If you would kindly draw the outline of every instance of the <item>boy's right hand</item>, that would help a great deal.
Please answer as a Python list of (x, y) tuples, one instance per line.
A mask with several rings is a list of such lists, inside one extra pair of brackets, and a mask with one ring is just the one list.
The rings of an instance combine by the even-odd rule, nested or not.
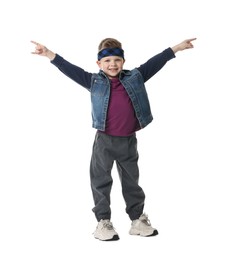
[(35, 51), (30, 53), (35, 54), (42, 56), (48, 57), (51, 61), (52, 60), (55, 58), (56, 54), (49, 50), (48, 48), (41, 44), (34, 41), (30, 41), (34, 44), (35, 44)]

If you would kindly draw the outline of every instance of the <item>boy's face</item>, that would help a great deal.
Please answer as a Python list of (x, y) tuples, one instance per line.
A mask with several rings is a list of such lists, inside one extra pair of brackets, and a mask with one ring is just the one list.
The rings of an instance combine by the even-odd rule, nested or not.
[(122, 69), (123, 69), (124, 59), (118, 56), (107, 56), (109, 57), (105, 57), (98, 61), (97, 62), (98, 65), (101, 70), (110, 78), (116, 78), (119, 74)]

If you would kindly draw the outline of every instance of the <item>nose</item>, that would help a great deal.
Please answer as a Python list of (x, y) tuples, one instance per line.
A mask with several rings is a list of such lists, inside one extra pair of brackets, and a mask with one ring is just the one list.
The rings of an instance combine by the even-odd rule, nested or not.
[(116, 63), (113, 59), (110, 64), (111, 66), (115, 67), (116, 65)]

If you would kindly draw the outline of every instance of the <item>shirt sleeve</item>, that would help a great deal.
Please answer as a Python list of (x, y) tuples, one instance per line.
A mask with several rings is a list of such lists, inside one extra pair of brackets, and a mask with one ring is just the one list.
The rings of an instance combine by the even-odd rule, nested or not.
[(92, 73), (87, 72), (81, 68), (69, 62), (59, 55), (57, 53), (55, 57), (52, 61), (51, 59), (51, 63), (57, 67), (58, 69), (68, 77), (80, 85), (84, 87), (88, 90), (90, 91), (91, 85), (91, 81)]
[(143, 77), (144, 81), (145, 82), (151, 78), (153, 76), (160, 70), (162, 69), (162, 68), (167, 62), (168, 61), (175, 57), (175, 55), (172, 49), (171, 48), (167, 48), (167, 49), (151, 58), (143, 64), (136, 68), (139, 70)]

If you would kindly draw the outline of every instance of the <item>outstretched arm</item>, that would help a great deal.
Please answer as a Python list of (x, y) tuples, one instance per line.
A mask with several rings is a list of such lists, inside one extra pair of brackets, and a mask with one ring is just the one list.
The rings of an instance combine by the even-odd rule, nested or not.
[(193, 43), (192, 45), (192, 41), (196, 40), (196, 38), (190, 38), (192, 39), (187, 39), (178, 44), (173, 47), (172, 48), (173, 52), (175, 53), (179, 51), (181, 51), (187, 49), (194, 48)]
[(30, 53), (35, 54), (42, 56), (44, 56), (50, 59), (51, 60), (53, 60), (55, 58), (56, 54), (43, 45), (34, 41), (30, 41), (34, 44), (35, 44), (35, 51)]

